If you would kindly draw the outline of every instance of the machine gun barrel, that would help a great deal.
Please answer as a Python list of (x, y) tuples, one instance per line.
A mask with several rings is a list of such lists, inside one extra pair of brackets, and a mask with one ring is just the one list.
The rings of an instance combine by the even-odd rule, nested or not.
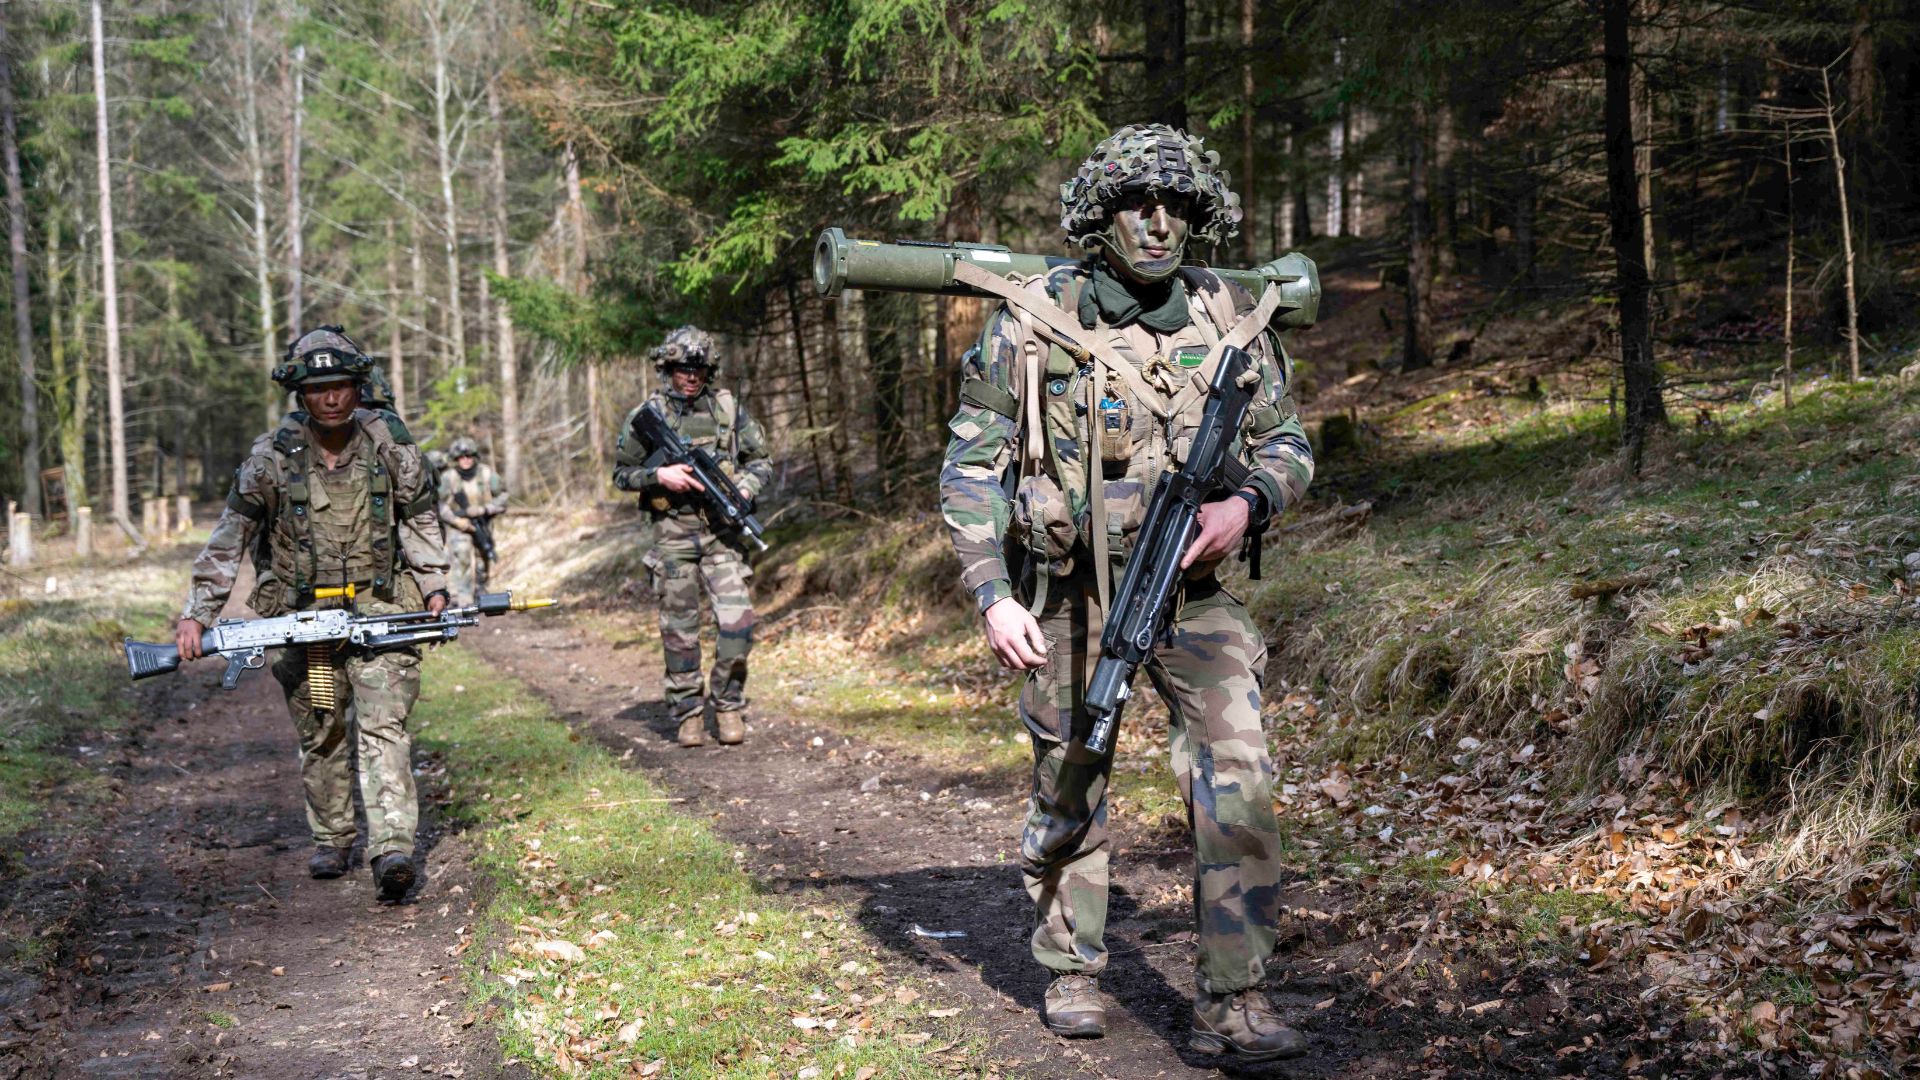
[[(903, 241), (892, 243), (848, 238), (840, 228), (827, 228), (815, 241), (812, 275), (818, 296), (833, 297), (848, 289), (896, 291), (985, 298), (985, 294), (955, 277), (955, 266), (967, 262), (1001, 276), (1033, 277), (1081, 260), (1019, 252), (1003, 246), (963, 242)], [(1321, 293), (1316, 266), (1307, 256), (1294, 251), (1252, 270), (1212, 268), (1213, 272), (1259, 297), (1269, 282), (1280, 289), (1281, 299), (1271, 324), (1277, 328), (1302, 329), (1314, 325)]]

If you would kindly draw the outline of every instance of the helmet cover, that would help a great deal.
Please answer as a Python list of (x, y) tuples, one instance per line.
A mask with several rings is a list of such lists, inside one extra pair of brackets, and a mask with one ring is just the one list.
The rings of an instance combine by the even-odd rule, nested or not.
[(1070, 241), (1088, 249), (1097, 245), (1112, 225), (1118, 202), (1126, 195), (1164, 193), (1187, 196), (1195, 202), (1191, 235), (1215, 245), (1237, 234), (1242, 211), (1217, 152), (1204, 149), (1204, 140), (1165, 124), (1127, 125), (1098, 144), (1073, 177), (1061, 185), (1062, 225)]
[(679, 365), (705, 366), (710, 374), (718, 368), (714, 338), (711, 334), (693, 325), (685, 325), (670, 331), (661, 344), (652, 349), (650, 355), (657, 368)]
[(275, 368), (271, 377), (287, 390), (296, 390), (306, 383), (347, 378), (357, 382), (366, 379), (373, 366), (373, 360), (338, 326), (323, 326), (305, 333), (287, 346), (280, 365)]

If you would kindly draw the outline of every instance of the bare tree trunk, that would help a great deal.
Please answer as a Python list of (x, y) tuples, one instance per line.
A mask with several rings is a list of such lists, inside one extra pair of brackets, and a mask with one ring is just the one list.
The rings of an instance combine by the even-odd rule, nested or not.
[[(940, 411), (945, 414), (941, 419), (952, 416), (958, 407), (958, 365), (961, 357), (980, 332), (984, 305), (978, 300), (960, 297), (941, 297), (938, 301), (940, 328), (935, 360), (937, 377), (943, 382)], [(977, 187), (969, 184), (958, 190), (947, 218), (947, 234), (949, 239), (962, 242), (980, 242), (982, 209)]]
[(84, 358), (69, 373), (61, 311), (62, 290), (64, 275), (60, 261), (62, 200), (55, 199), (48, 213), (46, 226), (47, 264), (45, 287), (48, 315), (49, 355), (54, 392), (54, 411), (68, 513), (71, 521), (76, 511), (87, 503), (89, 490), (84, 449), (90, 379)]
[[(843, 293), (839, 299), (826, 305), (823, 325), (828, 363), (829, 389), (835, 401), (850, 401), (844, 379), (844, 343), (841, 328), (841, 311), (851, 294)], [(848, 460), (849, 429), (851, 425), (850, 415), (843, 410), (830, 437), (835, 466), (836, 481), (842, 501), (851, 504), (853, 497), (852, 475)]]
[(0, 9), (0, 142), (3, 146), (9, 216), (9, 237), (12, 278), (12, 300), (21, 401), (21, 447), (23, 504), (28, 514), (43, 515), (40, 486), (40, 434), (37, 375), (30, 304), (26, 210), (18, 152), (16, 120), (6, 20), (12, 9)]
[(1256, 229), (1255, 109), (1256, 91), (1253, 63), (1255, 39), (1255, 0), (1241, 0), (1240, 27), (1243, 61), (1241, 67), (1241, 83), (1242, 111), (1240, 130), (1242, 149), (1242, 174), (1237, 179), (1244, 213), (1241, 235), (1241, 256), (1244, 265), (1251, 267), (1258, 263)]
[(1433, 341), (1431, 292), (1434, 278), (1432, 211), (1429, 192), (1431, 117), (1426, 102), (1417, 100), (1411, 110), (1408, 150), (1408, 266), (1402, 370), (1414, 370), (1430, 366), (1433, 360)]
[(1459, 230), (1459, 195), (1457, 155), (1458, 142), (1454, 110), (1451, 103), (1443, 101), (1437, 110), (1432, 136), (1433, 156), (1431, 185), (1435, 202), (1431, 219), (1433, 229), (1435, 266), (1439, 273), (1451, 274), (1456, 267)]
[(1849, 378), (1856, 381), (1860, 378), (1858, 311), (1856, 287), (1856, 262), (1846, 181), (1846, 160), (1843, 153), (1837, 125), (1838, 121), (1828, 71), (1822, 69), (1823, 89), (1822, 104), (1825, 115), (1835, 170), (1843, 245), (1845, 292), (1847, 311), (1847, 336), (1849, 360)]
[(283, 81), (287, 98), (288, 116), (284, 142), (284, 160), (287, 206), (287, 268), (289, 337), (297, 337), (304, 328), (303, 234), (304, 228), (304, 211), (301, 192), (301, 164), (304, 117), (304, 73), (305, 45), (298, 45), (283, 55)]
[(1187, 19), (1186, 0), (1145, 0), (1143, 7), (1146, 46), (1145, 83), (1149, 95), (1147, 107), (1153, 121), (1183, 129), (1187, 128), (1186, 27)]
[(1784, 145), (1784, 158), (1786, 174), (1786, 202), (1787, 224), (1784, 309), (1783, 325), (1784, 341), (1784, 369), (1782, 383), (1783, 407), (1790, 410), (1792, 406), (1794, 333), (1793, 320), (1795, 281), (1795, 224), (1793, 193), (1793, 146), (1790, 133)]
[[(443, 214), (444, 247), (447, 270), (447, 333), (451, 364), (456, 366), (465, 364), (466, 352), (464, 317), (462, 307), (458, 220), (453, 181), (452, 147), (454, 136), (450, 128), (447, 111), (452, 90), (443, 4), (428, 5), (429, 36), (434, 68), (433, 100), (434, 110), (434, 141)], [(464, 377), (457, 377), (457, 385), (464, 392)]]
[[(424, 253), (420, 238), (419, 216), (409, 212), (408, 220), (409, 236), (408, 248), (411, 291), (409, 298), (410, 309), (418, 311), (420, 323), (423, 329), (427, 324), (427, 292)], [(432, 385), (434, 376), (431, 365), (425, 362), (432, 343), (429, 336), (423, 333), (429, 339), (422, 342), (422, 348), (414, 351), (422, 356), (422, 374), (416, 382), (424, 399), (426, 389)]]
[[(508, 488), (517, 490), (521, 482), (521, 436), (518, 363), (515, 330), (509, 305), (499, 302), (496, 313), (496, 330), (503, 451), (502, 464)], [(507, 176), (505, 150), (505, 119), (498, 86), (498, 71), (490, 74), (487, 86), (487, 102), (492, 133), (491, 158), (492, 174), (491, 178), (494, 273), (504, 279), (512, 274), (508, 248)], [(492, 35), (497, 45), (500, 40), (499, 0), (491, 0), (489, 11)]]
[(1639, 198), (1632, 93), (1632, 53), (1629, 32), (1634, 0), (1604, 0), (1605, 125), (1611, 235), (1616, 258), (1625, 414), (1625, 439), (1631, 466), (1637, 473), (1647, 434), (1667, 421), (1651, 344), (1647, 252)]
[[(258, 295), (259, 323), (264, 371), (270, 371), (278, 364), (266, 204), (265, 165), (260, 136), (260, 124), (254, 60), (254, 24), (256, 12), (256, 0), (245, 0), (242, 6), (243, 136), (245, 142), (253, 209), (254, 270)], [(269, 427), (277, 423), (284, 395), (276, 388), (271, 391), (265, 410), (265, 420)]]
[(393, 390), (395, 411), (404, 417), (406, 413), (407, 395), (407, 378), (403, 321), (404, 307), (400, 290), (398, 266), (398, 247), (394, 223), (390, 215), (384, 223), (385, 255), (385, 290), (387, 294), (388, 353), (387, 364)]
[(102, 285), (105, 334), (111, 473), (112, 513), (116, 523), (135, 545), (144, 547), (144, 541), (131, 519), (125, 434), (124, 386), (121, 368), (117, 273), (112, 208), (110, 155), (101, 0), (91, 0), (93, 87), (96, 100), (96, 137)]
[[(581, 181), (578, 154), (569, 143), (566, 158), (566, 179), (569, 214), (572, 223), (573, 267), (577, 289), (584, 296), (591, 290), (586, 270), (587, 262), (586, 216)], [(604, 453), (599, 380), (597, 367), (592, 357), (586, 359), (585, 370), (588, 421), (587, 430), (590, 457), (598, 484), (604, 482)]]
[(809, 379), (805, 342), (805, 334), (795, 284), (790, 278), (786, 283), (786, 297), (802, 398), (804, 422), (808, 431), (808, 442), (815, 470), (817, 491), (824, 494), (827, 489), (828, 478), (820, 448), (820, 434), (815, 415), (813, 395)]

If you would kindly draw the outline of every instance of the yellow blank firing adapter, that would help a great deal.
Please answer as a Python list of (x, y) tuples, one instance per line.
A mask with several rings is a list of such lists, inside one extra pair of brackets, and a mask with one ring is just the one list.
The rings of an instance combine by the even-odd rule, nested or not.
[(343, 597), (349, 601), (354, 600), (357, 594), (356, 585), (351, 583), (340, 587), (325, 587), (314, 589), (314, 599), (330, 599)]
[(556, 606), (557, 600), (550, 598), (535, 598), (524, 600), (516, 600), (511, 603), (511, 610), (521, 611)]

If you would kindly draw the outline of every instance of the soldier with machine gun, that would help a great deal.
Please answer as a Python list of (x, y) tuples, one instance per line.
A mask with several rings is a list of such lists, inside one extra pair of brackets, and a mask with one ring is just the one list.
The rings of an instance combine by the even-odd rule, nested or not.
[[(361, 390), (374, 362), (338, 327), (321, 327), (291, 343), (272, 378), (298, 397), (299, 409), (258, 440), (237, 472), (225, 509), (194, 565), (188, 602), (176, 626), (175, 645), (183, 661), (204, 656), (203, 643), (234, 588), (243, 555), (251, 552), (258, 580), (247, 604), (264, 617), (353, 605), (361, 614), (443, 613), (447, 607), (446, 562), (431, 484), (420, 450), (392, 414), (361, 408)], [(418, 813), (407, 721), (421, 688), (417, 646), (367, 651), (318, 642), (301, 649), (284, 649), (273, 667), (299, 735), (308, 820), (316, 847), (308, 866), (314, 878), (334, 878), (346, 873), (356, 830), (352, 795), (356, 755), (368, 827), (367, 855), (382, 901), (402, 900), (416, 879), (412, 862)]]

